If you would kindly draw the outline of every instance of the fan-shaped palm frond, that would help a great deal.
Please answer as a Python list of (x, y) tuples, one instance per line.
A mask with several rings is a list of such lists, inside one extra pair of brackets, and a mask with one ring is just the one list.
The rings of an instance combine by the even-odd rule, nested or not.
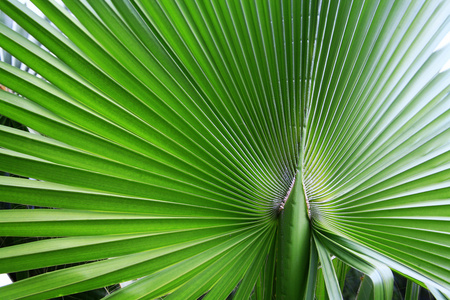
[(37, 40), (38, 44), (6, 25), (0, 25), (0, 47), (38, 73), (37, 77), (6, 62), (0, 62), (0, 83), (14, 92), (0, 91), (0, 114), (36, 130), (40, 135), (0, 125), (0, 170), (36, 179), (0, 177), (0, 196), (9, 202), (56, 209), (0, 210), (0, 236), (55, 237), (0, 249), (0, 273), (82, 262), (89, 262), (26, 279), (0, 289), (1, 299), (44, 299), (81, 292), (131, 280), (139, 280), (110, 294), (107, 298), (128, 299), (198, 299), (224, 299), (233, 292), (235, 299), (311, 299), (324, 291), (315, 290), (318, 273), (330, 299), (341, 298), (340, 274), (346, 264), (370, 276), (374, 299), (391, 299), (393, 286), (392, 269), (428, 289), (438, 298), (450, 297), (450, 262), (449, 258), (450, 176), (450, 71), (439, 72), (450, 56), (450, 45), (434, 51), (450, 28), (450, 2), (443, 0), (420, 1), (219, 1), (66, 0), (66, 8), (51, 0), (32, 0), (47, 18), (42, 18), (15, 0), (0, 1), (0, 9)]

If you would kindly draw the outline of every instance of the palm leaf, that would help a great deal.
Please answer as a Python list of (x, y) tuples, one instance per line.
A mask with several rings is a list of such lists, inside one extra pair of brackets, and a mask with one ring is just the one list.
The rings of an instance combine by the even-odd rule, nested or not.
[[(393, 282), (392, 270), (429, 289), (436, 297), (450, 297), (449, 228), (450, 71), (440, 71), (450, 56), (450, 45), (435, 49), (450, 29), (450, 2), (442, 0), (422, 1), (151, 1), (129, 0), (105, 1), (64, 1), (65, 6), (46, 0), (33, 1), (45, 15), (44, 19), (16, 0), (0, 1), (0, 10), (12, 18), (24, 31), (0, 24), (1, 45), (6, 54), (0, 65), (0, 84), (10, 90), (0, 90), (0, 114), (37, 131), (40, 135), (0, 125), (0, 169), (26, 178), (0, 177), (0, 195), (9, 202), (53, 209), (0, 210), (0, 236), (59, 237), (0, 249), (0, 272), (13, 272), (70, 263), (88, 263), (43, 274), (0, 288), (2, 299), (45, 299), (90, 290), (130, 280), (138, 280), (107, 297), (121, 299), (155, 298), (184, 299), (224, 299), (232, 293), (238, 299), (311, 299), (314, 293), (340, 299), (346, 266), (332, 262), (332, 255), (371, 278), (362, 289), (377, 299), (391, 299)], [(12, 56), (36, 72), (39, 76), (12, 65)]]

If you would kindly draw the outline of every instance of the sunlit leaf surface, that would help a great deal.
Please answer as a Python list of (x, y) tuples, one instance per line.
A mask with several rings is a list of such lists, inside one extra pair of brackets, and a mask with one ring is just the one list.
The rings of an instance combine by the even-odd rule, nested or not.
[(115, 299), (196, 299), (207, 293), (204, 299), (226, 299), (231, 293), (237, 299), (312, 299), (313, 295), (335, 299), (341, 298), (345, 264), (367, 274), (362, 290), (375, 299), (392, 299), (393, 279), (391, 269), (409, 278), (408, 295), (415, 293), (413, 283), (427, 287), (437, 298), (450, 297), (450, 71), (439, 72), (450, 57), (450, 44), (434, 51), (450, 29), (450, 1), (440, 0), (418, 1), (279, 1), (163, 0), (64, 1), (64, 6), (49, 0), (32, 0), (46, 18), (42, 18), (17, 0), (1, 0), (0, 114), (27, 127), (0, 125), (0, 171), (23, 177), (0, 176), (0, 194), (2, 201), (37, 207), (33, 209), (8, 209), (0, 211), (0, 236), (25, 237), (54, 237), (0, 249), (0, 272), (7, 273), (81, 262), (87, 263), (35, 276), (0, 288), (1, 299), (46, 299), (96, 289), (131, 280), (138, 280), (106, 296)]

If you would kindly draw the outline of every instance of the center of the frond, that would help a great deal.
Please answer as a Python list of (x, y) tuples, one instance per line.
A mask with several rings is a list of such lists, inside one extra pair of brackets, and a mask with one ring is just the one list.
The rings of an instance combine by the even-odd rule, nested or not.
[[(298, 179), (297, 176), (294, 176), (289, 188), (287, 191), (285, 196), (281, 201), (278, 207), (278, 213), (280, 213), (283, 211), (290, 196), (297, 179)], [(303, 194), (305, 201), (306, 205), (307, 213), (308, 218), (311, 219), (311, 210), (310, 203), (309, 203), (305, 188), (304, 187), (303, 182), (301, 182)]]

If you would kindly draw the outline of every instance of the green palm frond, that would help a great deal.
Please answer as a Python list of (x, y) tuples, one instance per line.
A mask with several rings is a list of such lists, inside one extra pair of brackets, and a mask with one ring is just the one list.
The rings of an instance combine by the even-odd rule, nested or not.
[[(450, 241), (448, 224), (450, 213), (450, 70), (440, 71), (450, 57), (450, 45), (435, 49), (450, 30), (450, 2), (443, 0), (420, 1), (254, 1), (68, 0), (62, 5), (50, 0), (32, 0), (45, 16), (41, 17), (16, 0), (0, 1), (0, 10), (14, 20), (24, 31), (0, 23), (0, 46), (6, 54), (0, 63), (0, 84), (10, 90), (0, 90), (0, 114), (42, 134), (38, 134), (0, 125), (0, 170), (26, 178), (0, 177), (0, 195), (4, 201), (53, 209), (0, 210), (0, 236), (53, 238), (0, 248), (0, 273), (8, 273), (66, 264), (85, 263), (21, 280), (0, 289), (1, 299), (48, 299), (137, 280), (105, 297), (116, 299), (225, 299), (232, 293), (235, 299), (285, 299), (342, 298), (342, 288), (348, 265), (368, 275), (360, 289), (375, 299), (392, 299), (394, 271), (408, 278), (408, 295), (418, 292), (415, 283), (427, 288), (438, 298), (450, 297)], [(27, 67), (13, 66), (12, 57)]]

